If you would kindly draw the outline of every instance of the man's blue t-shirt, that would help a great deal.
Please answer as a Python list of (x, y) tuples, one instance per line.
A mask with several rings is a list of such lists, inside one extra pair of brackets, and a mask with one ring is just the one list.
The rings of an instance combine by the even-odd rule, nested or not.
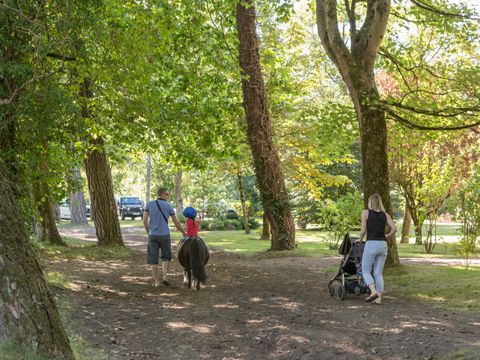
[[(169, 235), (170, 233), (168, 225), (164, 218), (168, 220), (171, 215), (175, 215), (175, 212), (173, 208), (170, 203), (164, 200), (158, 199), (147, 203), (145, 210), (149, 215), (149, 228), (148, 235)], [(159, 205), (164, 215), (163, 216), (156, 203)]]

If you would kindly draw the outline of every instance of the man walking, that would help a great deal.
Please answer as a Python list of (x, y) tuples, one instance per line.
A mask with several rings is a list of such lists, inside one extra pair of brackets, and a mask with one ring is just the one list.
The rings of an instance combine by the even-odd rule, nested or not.
[(151, 201), (147, 203), (143, 217), (143, 223), (148, 235), (147, 258), (147, 264), (151, 266), (155, 287), (160, 286), (159, 261), (159, 251), (161, 251), (162, 268), (163, 274), (163, 279), (162, 283), (167, 286), (170, 285), (168, 278), (169, 263), (171, 259), (171, 246), (170, 231), (168, 225), (168, 218), (171, 217), (173, 222), (176, 227), (185, 238), (186, 234), (182, 226), (176, 217), (174, 209), (167, 200), (169, 193), (167, 189), (162, 187), (157, 190), (157, 200)]

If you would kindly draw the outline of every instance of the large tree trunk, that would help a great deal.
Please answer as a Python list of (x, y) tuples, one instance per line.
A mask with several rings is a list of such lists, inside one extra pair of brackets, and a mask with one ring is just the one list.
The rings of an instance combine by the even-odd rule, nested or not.
[(263, 218), (262, 231), (261, 240), (269, 240), (270, 238), (270, 228), (269, 224), (268, 219), (265, 212), (264, 211)]
[[(69, 186), (71, 190), (70, 195), (70, 205), (71, 223), (76, 224), (87, 224), (87, 218), (86, 205), (83, 191), (78, 187), (82, 185), (82, 180), (80, 171), (81, 170), (77, 167), (73, 169), (72, 179), (71, 177)], [(72, 187), (72, 182), (74, 184)]]
[(237, 172), (237, 177), (238, 181), (240, 198), (242, 209), (242, 214), (244, 226), (245, 234), (250, 234), (250, 228), (248, 220), (248, 214), (246, 204), (245, 194), (243, 182), (243, 178), (241, 174)]
[(247, 125), (247, 136), (252, 151), (255, 171), (264, 208), (271, 227), (271, 250), (277, 250), (291, 249), (295, 247), (295, 227), (283, 174), (278, 153), (272, 138), (272, 128), (269, 116), (267, 100), (261, 69), (257, 35), (256, 30), (256, 21), (255, 8), (252, 0), (246, 0), (247, 9), (241, 3), (237, 3), (237, 27), (239, 42), (239, 61), (242, 72), (242, 86)]
[(407, 203), (405, 206), (403, 222), (401, 238), (400, 244), (401, 243), (409, 244), (409, 235), (411, 227), (412, 219), (412, 217), (408, 208), (408, 207)]
[(55, 245), (66, 246), (66, 243), (60, 235), (57, 228), (54, 207), (51, 200), (51, 193), (48, 185), (44, 180), (40, 179), (35, 182), (33, 192), (35, 201), (37, 208), (37, 237), (38, 241), (44, 241)]
[(67, 335), (64, 329), (56, 307), (54, 299), (48, 288), (36, 254), (29, 240), (22, 217), (17, 207), (18, 200), (12, 194), (10, 179), (5, 177), (5, 165), (0, 160), (0, 230), (2, 234), (0, 242), (0, 280), (1, 284), (0, 297), (0, 338), (6, 337), (38, 349), (40, 352), (65, 359), (74, 359)]
[[(364, 23), (360, 30), (356, 29), (357, 14), (355, 14), (355, 2), (346, 10), (350, 23), (351, 30), (350, 51), (347, 47), (339, 32), (339, 22), (337, 16), (337, 0), (317, 0), (317, 22), (319, 35), (326, 52), (335, 64), (341, 75), (347, 87), (356, 111), (360, 134), (362, 161), (362, 178), (365, 207), (370, 196), (377, 192), (381, 197), (387, 212), (392, 215), (389, 184), (387, 148), (387, 131), (384, 111), (377, 108), (379, 97), (374, 78), (374, 65), (376, 55), (384, 36), (390, 10), (390, 0), (369, 0)], [(394, 235), (387, 240), (389, 250), (386, 263), (393, 265), (399, 264), (398, 251)], [(349, 0), (344, 3), (350, 5)]]
[[(120, 228), (116, 205), (113, 190), (113, 185), (110, 168), (104, 147), (103, 138), (99, 136), (96, 137), (90, 136), (89, 140), (90, 149), (88, 149), (85, 161), (86, 172), (91, 201), (92, 213), (92, 217), (95, 225), (98, 245), (103, 246), (124, 245)], [(82, 103), (82, 116), (87, 119), (92, 119), (92, 115), (89, 108), (88, 103), (89, 99), (93, 96), (92, 89), (93, 84), (89, 79), (85, 79), (81, 87), (80, 95)]]
[(182, 177), (183, 173), (182, 170), (177, 170), (176, 174), (175, 172), (174, 186), (175, 204), (175, 208), (177, 216), (183, 213), (182, 189)]
[(102, 138), (98, 137), (95, 139), (91, 138), (90, 143), (93, 148), (89, 150), (85, 161), (85, 165), (91, 201), (91, 205), (94, 210), (92, 214), (99, 246), (124, 245), (122, 238), (113, 190), (113, 186), (109, 164), (104, 150)]

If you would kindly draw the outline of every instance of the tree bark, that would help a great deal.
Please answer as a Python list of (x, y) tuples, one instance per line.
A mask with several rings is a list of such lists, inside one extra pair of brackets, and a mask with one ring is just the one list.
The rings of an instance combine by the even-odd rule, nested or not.
[[(362, 178), (365, 208), (369, 197), (376, 192), (381, 196), (386, 212), (392, 215), (389, 183), (387, 146), (387, 131), (384, 111), (377, 108), (379, 97), (374, 78), (374, 64), (376, 55), (383, 38), (388, 21), (390, 9), (390, 0), (367, 0), (367, 10), (365, 20), (360, 30), (356, 29), (354, 7), (349, 9), (351, 25), (351, 50), (347, 48), (339, 32), (337, 13), (337, 0), (317, 0), (317, 22), (319, 35), (326, 52), (335, 64), (341, 75), (347, 87), (355, 109), (359, 125), (362, 161)], [(399, 259), (395, 236), (394, 235), (387, 239), (388, 249), (387, 263), (391, 265), (399, 265)]]
[(91, 138), (90, 143), (93, 148), (89, 150), (85, 159), (85, 165), (91, 201), (91, 205), (94, 210), (92, 215), (96, 230), (98, 245), (103, 246), (124, 245), (120, 228), (116, 205), (114, 197), (111, 172), (104, 149), (102, 138), (98, 137), (95, 139)]
[(55, 245), (66, 246), (66, 243), (60, 235), (57, 228), (54, 207), (51, 200), (51, 193), (48, 184), (40, 178), (39, 180), (35, 181), (33, 192), (35, 201), (37, 208), (37, 240), (43, 242), (47, 242)]
[(17, 206), (18, 200), (13, 194), (11, 180), (5, 177), (5, 164), (0, 161), (0, 227), (2, 235), (0, 242), (0, 281), (1, 285), (0, 298), (0, 337), (6, 337), (37, 349), (41, 352), (64, 359), (73, 359), (73, 355), (67, 335), (64, 329), (52, 295), (48, 288), (35, 251), (28, 237), (23, 220)]
[(405, 206), (403, 222), (402, 230), (401, 239), (400, 243), (408, 244), (409, 242), (409, 235), (411, 227), (412, 219), (412, 217), (408, 208), (408, 207), (407, 203)]
[[(94, 137), (90, 136), (88, 140), (90, 147), (86, 155), (85, 162), (85, 166), (91, 202), (91, 206), (94, 210), (91, 215), (95, 225), (97, 238), (99, 246), (103, 246), (124, 245), (120, 228), (116, 205), (113, 190), (113, 184), (111, 175), (111, 171), (105, 151), (103, 139), (101, 136)], [(81, 87), (80, 97), (82, 104), (82, 117), (89, 119), (93, 118), (88, 105), (89, 99), (93, 96), (92, 89), (93, 84), (89, 79), (85, 79)]]
[[(74, 224), (87, 224), (87, 218), (86, 205), (83, 191), (79, 189), (76, 191), (70, 191), (70, 210), (71, 218), (70, 222)], [(72, 181), (75, 185), (82, 184), (82, 180), (80, 170), (77, 166), (73, 171), (72, 177), (69, 186), (72, 190), (77, 186), (72, 186)]]
[(421, 223), (414, 223), (415, 227), (415, 231), (414, 229), (415, 235), (415, 244), (418, 245), (422, 245), (423, 243), (423, 236), (422, 232), (423, 222)]
[(262, 231), (261, 240), (269, 240), (270, 238), (270, 228), (269, 224), (268, 219), (265, 212), (264, 211), (263, 218)]
[(237, 173), (237, 177), (238, 181), (240, 198), (242, 209), (242, 214), (244, 226), (245, 234), (250, 234), (250, 228), (248, 220), (248, 214), (246, 204), (245, 194), (242, 175), (239, 173)]
[(283, 174), (278, 153), (272, 138), (272, 128), (269, 116), (267, 100), (263, 78), (261, 71), (256, 24), (255, 8), (252, 0), (246, 0), (248, 9), (238, 2), (236, 15), (239, 44), (239, 61), (242, 72), (242, 87), (247, 126), (247, 137), (252, 151), (255, 171), (264, 208), (271, 227), (271, 250), (283, 250), (295, 248), (295, 227)]
[(174, 186), (175, 204), (175, 208), (177, 216), (183, 213), (182, 189), (182, 177), (183, 173), (182, 170), (177, 170), (176, 174), (175, 172)]

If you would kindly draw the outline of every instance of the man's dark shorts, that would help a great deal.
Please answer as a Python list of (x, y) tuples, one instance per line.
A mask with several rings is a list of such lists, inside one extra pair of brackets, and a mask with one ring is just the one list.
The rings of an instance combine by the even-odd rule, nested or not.
[(171, 261), (171, 242), (170, 235), (148, 235), (147, 258), (147, 264), (152, 265), (157, 265), (159, 262), (159, 249), (161, 252), (161, 257), (162, 261)]

